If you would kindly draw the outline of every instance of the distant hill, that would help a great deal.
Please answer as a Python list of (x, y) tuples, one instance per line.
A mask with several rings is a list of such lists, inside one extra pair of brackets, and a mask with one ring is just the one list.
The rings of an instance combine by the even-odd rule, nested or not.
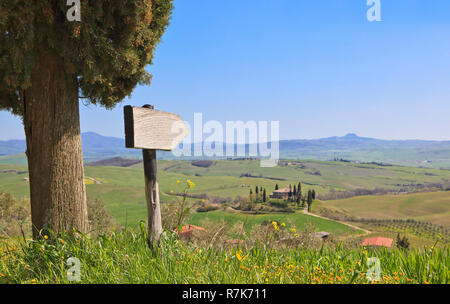
[[(112, 137), (103, 136), (93, 132), (87, 132), (82, 134), (83, 157), (87, 160), (99, 160), (107, 157), (122, 156), (127, 156), (131, 158), (140, 158), (142, 153), (140, 150), (129, 149), (125, 148), (124, 139)], [(26, 144), (25, 140), (11, 140), (7, 141), (0, 141), (0, 155), (8, 155), (25, 153), (26, 148)]]
[(86, 166), (112, 166), (125, 167), (129, 167), (131, 166), (142, 162), (142, 160), (134, 159), (128, 159), (120, 157), (112, 157), (114, 158), (105, 159), (86, 163)]
[[(450, 168), (450, 141), (408, 140), (389, 140), (361, 137), (355, 134), (347, 134), (346, 136), (307, 140), (283, 140), (279, 142), (280, 158), (329, 160), (345, 160), (352, 161), (389, 163), (402, 165)], [(125, 148), (124, 138), (106, 137), (93, 132), (82, 133), (83, 155), (86, 161), (92, 161), (119, 156), (134, 159), (140, 159), (142, 151)], [(0, 156), (24, 153), (26, 147), (25, 140), (10, 140), (8, 141), (0, 141)], [(175, 157), (172, 153), (159, 151), (157, 157), (161, 159), (174, 159)], [(182, 157), (187, 160), (195, 157)], [(248, 144), (244, 149), (249, 150)], [(193, 151), (193, 144), (190, 151)]]
[(340, 137), (332, 137), (320, 139), (306, 140), (288, 140), (280, 141), (280, 153), (283, 158), (307, 158), (323, 160), (342, 159), (356, 161), (372, 161), (397, 164), (417, 166), (450, 167), (450, 141), (408, 140), (388, 140), (360, 137), (355, 134), (347, 134), (346, 136)]
[(7, 141), (0, 141), (0, 156), (4, 156), (8, 155), (24, 153), (26, 149), (26, 141), (24, 140), (9, 140)]

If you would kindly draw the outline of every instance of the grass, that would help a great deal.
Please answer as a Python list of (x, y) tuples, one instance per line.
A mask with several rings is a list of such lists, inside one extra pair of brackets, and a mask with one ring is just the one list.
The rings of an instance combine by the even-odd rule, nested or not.
[(26, 165), (27, 163), (27, 159), (25, 154), (24, 153), (22, 154), (16, 154), (12, 155), (0, 156), (0, 164), (7, 164)]
[(256, 245), (249, 249), (221, 250), (211, 247), (196, 247), (189, 243), (181, 243), (175, 235), (167, 234), (157, 252), (150, 251), (146, 244), (146, 238), (142, 225), (141, 232), (128, 231), (124, 232), (115, 232), (93, 240), (81, 235), (65, 234), (51, 241), (45, 240), (36, 241), (26, 240), (0, 240), (0, 283), (70, 283), (67, 274), (72, 272), (71, 265), (67, 265), (68, 258), (75, 257), (80, 261), (80, 283), (172, 283), (176, 284), (191, 283), (253, 283), (320, 284), (373, 283), (368, 278), (369, 270), (373, 265), (368, 262), (370, 258), (378, 258), (381, 272), (377, 283), (394, 284), (448, 284), (450, 279), (450, 270), (449, 248), (425, 248), (421, 250), (403, 251), (394, 249), (368, 250), (362, 248), (346, 249), (339, 245), (332, 248), (311, 249), (303, 248), (275, 250)]
[(343, 224), (315, 217), (300, 213), (286, 214), (274, 214), (254, 215), (250, 215), (239, 213), (233, 213), (221, 211), (213, 211), (215, 212), (199, 213), (193, 213), (188, 221), (188, 223), (201, 226), (203, 221), (219, 222), (223, 221), (227, 224), (232, 225), (238, 222), (244, 222), (244, 228), (248, 233), (254, 225), (259, 226), (265, 221), (269, 220), (273, 221), (276, 220), (281, 223), (285, 223), (295, 227), (296, 229), (301, 230), (305, 229), (308, 223), (314, 225), (318, 231), (325, 231), (330, 232), (335, 236), (339, 236), (353, 234), (357, 235), (362, 233), (362, 231), (351, 228)]

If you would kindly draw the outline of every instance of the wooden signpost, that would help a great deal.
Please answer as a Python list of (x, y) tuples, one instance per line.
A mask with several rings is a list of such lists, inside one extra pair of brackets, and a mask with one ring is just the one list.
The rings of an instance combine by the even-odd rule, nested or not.
[(124, 106), (125, 136), (125, 140), (126, 148), (142, 149), (145, 180), (145, 189), (148, 213), (148, 236), (149, 246), (153, 247), (155, 243), (159, 244), (162, 231), (162, 227), (159, 196), (159, 187), (157, 175), (157, 171), (156, 150), (160, 150), (169, 151), (175, 148), (180, 143), (183, 138), (189, 134), (189, 128), (179, 116), (175, 114), (155, 110), (153, 106), (149, 105), (145, 105), (141, 107)]

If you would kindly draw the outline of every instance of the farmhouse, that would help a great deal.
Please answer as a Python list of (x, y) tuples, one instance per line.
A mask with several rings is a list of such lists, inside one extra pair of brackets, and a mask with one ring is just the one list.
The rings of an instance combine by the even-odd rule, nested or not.
[(367, 238), (363, 240), (362, 246), (376, 246), (381, 247), (383, 246), (389, 248), (392, 246), (393, 239), (389, 238), (379, 237), (370, 237), (372, 238)]
[(289, 195), (290, 191), (291, 192), (290, 188), (284, 188), (277, 190), (273, 191), (273, 192), (270, 196), (270, 198), (281, 199), (287, 199)]

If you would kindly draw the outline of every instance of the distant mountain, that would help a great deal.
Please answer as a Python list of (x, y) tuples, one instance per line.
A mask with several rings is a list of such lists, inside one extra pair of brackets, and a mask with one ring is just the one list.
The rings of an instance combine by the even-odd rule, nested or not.
[(15, 154), (17, 154), (25, 152), (26, 148), (26, 141), (24, 140), (9, 140), (7, 141), (0, 141), (0, 156)]
[(309, 148), (307, 149), (313, 149), (317, 148), (321, 150), (355, 150), (386, 149), (423, 149), (444, 148), (442, 147), (450, 148), (450, 141), (440, 141), (418, 140), (389, 140), (361, 137), (351, 133), (341, 137), (333, 137), (309, 140), (288, 140), (280, 141), (280, 147), (284, 147), (282, 150)]
[[(307, 159), (330, 160), (372, 161), (419, 166), (429, 166), (450, 168), (450, 141), (408, 140), (388, 140), (360, 137), (355, 134), (347, 134), (346, 136), (307, 140), (282, 140), (279, 144), (281, 158), (294, 158)], [(86, 161), (92, 161), (119, 156), (133, 159), (141, 158), (141, 150), (126, 149), (124, 139), (112, 137), (106, 137), (93, 132), (82, 133), (83, 154)], [(23, 153), (26, 148), (25, 140), (10, 140), (8, 141), (0, 141), (0, 155), (6, 155)], [(157, 158), (166, 159), (175, 159), (173, 153), (160, 151)], [(249, 151), (249, 145), (246, 145), (245, 150)], [(193, 151), (194, 143), (190, 149)]]
[(84, 158), (89, 159), (98, 159), (107, 157), (120, 156), (127, 156), (133, 158), (137, 158), (141, 156), (142, 152), (139, 150), (129, 149), (125, 148), (125, 140), (120, 138), (110, 137), (106, 137), (93, 132), (82, 133), (82, 140), (83, 154)]
[[(132, 158), (139, 158), (141, 154), (140, 150), (129, 149), (125, 148), (125, 144), (124, 139), (112, 137), (103, 136), (93, 132), (82, 133), (82, 138), (83, 156), (87, 159), (98, 160), (110, 156), (128, 156)], [(24, 153), (26, 149), (26, 140), (9, 140), (7, 141), (0, 141), (0, 155), (7, 155)]]

